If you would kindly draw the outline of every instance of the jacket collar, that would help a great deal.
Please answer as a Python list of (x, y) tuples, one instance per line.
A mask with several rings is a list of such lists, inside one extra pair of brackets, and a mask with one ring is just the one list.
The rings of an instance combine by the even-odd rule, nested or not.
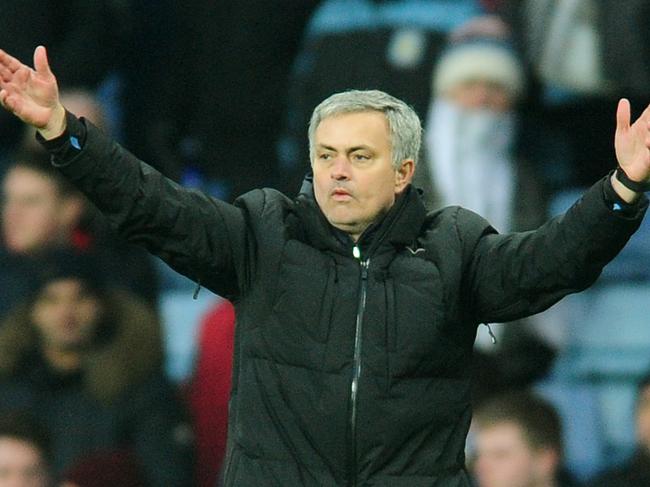
[[(370, 225), (364, 232), (357, 243), (360, 247), (363, 255), (371, 255), (410, 245), (416, 240), (426, 216), (426, 210), (422, 202), (419, 192), (413, 186), (409, 185), (402, 194), (398, 196), (394, 204), (380, 220)], [(300, 191), (296, 199), (296, 210), (305, 240), (312, 246), (321, 250), (330, 250), (347, 255), (351, 255), (355, 244), (348, 234), (332, 226), (327, 220), (315, 199), (313, 189), (313, 176), (309, 174), (305, 177)]]

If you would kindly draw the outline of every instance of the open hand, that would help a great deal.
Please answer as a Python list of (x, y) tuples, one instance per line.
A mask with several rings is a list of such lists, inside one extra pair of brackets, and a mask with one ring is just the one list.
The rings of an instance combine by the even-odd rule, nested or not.
[(642, 114), (634, 123), (630, 126), (631, 113), (630, 102), (626, 99), (621, 99), (618, 104), (617, 115), (617, 126), (615, 136), (615, 147), (618, 163), (632, 181), (642, 182), (650, 180), (650, 106), (648, 106)]
[(0, 49), (0, 104), (19, 118), (24, 122), (37, 128), (46, 139), (51, 139), (61, 134), (65, 129), (65, 110), (59, 100), (59, 93), (56, 79), (51, 70), (48, 62), (46, 50), (43, 46), (38, 46), (34, 53), (34, 70)]

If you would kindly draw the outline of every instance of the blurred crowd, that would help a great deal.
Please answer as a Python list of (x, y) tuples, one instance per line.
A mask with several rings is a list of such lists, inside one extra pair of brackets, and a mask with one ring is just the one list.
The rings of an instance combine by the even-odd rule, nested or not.
[[(480, 213), (501, 232), (528, 231), (567, 208), (585, 189), (615, 168), (613, 141), (616, 101), (627, 96), (636, 112), (650, 104), (650, 3), (643, 0), (242, 0), (229, 1), (113, 0), (4, 0), (0, 17), (0, 47), (28, 64), (35, 46), (45, 44), (68, 110), (91, 121), (145, 161), (179, 183), (229, 201), (249, 190), (265, 185), (295, 196), (309, 167), (307, 124), (314, 106), (332, 93), (348, 89), (380, 89), (408, 102), (422, 118), (424, 129), (423, 153), (414, 180), (429, 208), (459, 204)], [(54, 169), (32, 133), (0, 111), (0, 173), (2, 202), (0, 252), (0, 487), (218, 486), (225, 450), (235, 314), (229, 302), (202, 289), (155, 258), (119, 239), (94, 207)], [(623, 251), (607, 268), (594, 287), (524, 321), (479, 327), (475, 352), (474, 420), (467, 447), (467, 466), (478, 487), (636, 487), (650, 484), (650, 273), (650, 223), (646, 223)]]

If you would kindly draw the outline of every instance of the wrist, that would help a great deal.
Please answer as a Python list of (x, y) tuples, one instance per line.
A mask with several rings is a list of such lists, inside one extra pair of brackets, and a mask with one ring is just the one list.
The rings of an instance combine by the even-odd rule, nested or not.
[(633, 190), (624, 185), (619, 179), (618, 174), (619, 168), (610, 177), (612, 187), (619, 197), (624, 201), (629, 204), (633, 203), (640, 197), (640, 193)]
[(66, 131), (66, 112), (64, 107), (59, 103), (54, 109), (49, 121), (45, 127), (39, 128), (37, 129), (41, 136), (46, 140), (51, 140), (61, 136)]

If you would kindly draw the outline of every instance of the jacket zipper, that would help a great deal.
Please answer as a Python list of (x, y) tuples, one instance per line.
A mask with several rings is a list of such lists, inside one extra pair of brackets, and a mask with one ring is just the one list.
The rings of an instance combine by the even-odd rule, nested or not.
[(356, 487), (357, 483), (356, 477), (357, 471), (357, 453), (356, 422), (359, 380), (361, 372), (362, 326), (366, 303), (368, 270), (369, 264), (369, 259), (362, 260), (359, 248), (356, 245), (353, 249), (353, 256), (359, 260), (361, 273), (360, 280), (360, 289), (356, 320), (354, 347), (353, 370), (350, 391), (350, 426), (351, 436), (349, 464), (349, 480), (348, 485), (351, 487)]

